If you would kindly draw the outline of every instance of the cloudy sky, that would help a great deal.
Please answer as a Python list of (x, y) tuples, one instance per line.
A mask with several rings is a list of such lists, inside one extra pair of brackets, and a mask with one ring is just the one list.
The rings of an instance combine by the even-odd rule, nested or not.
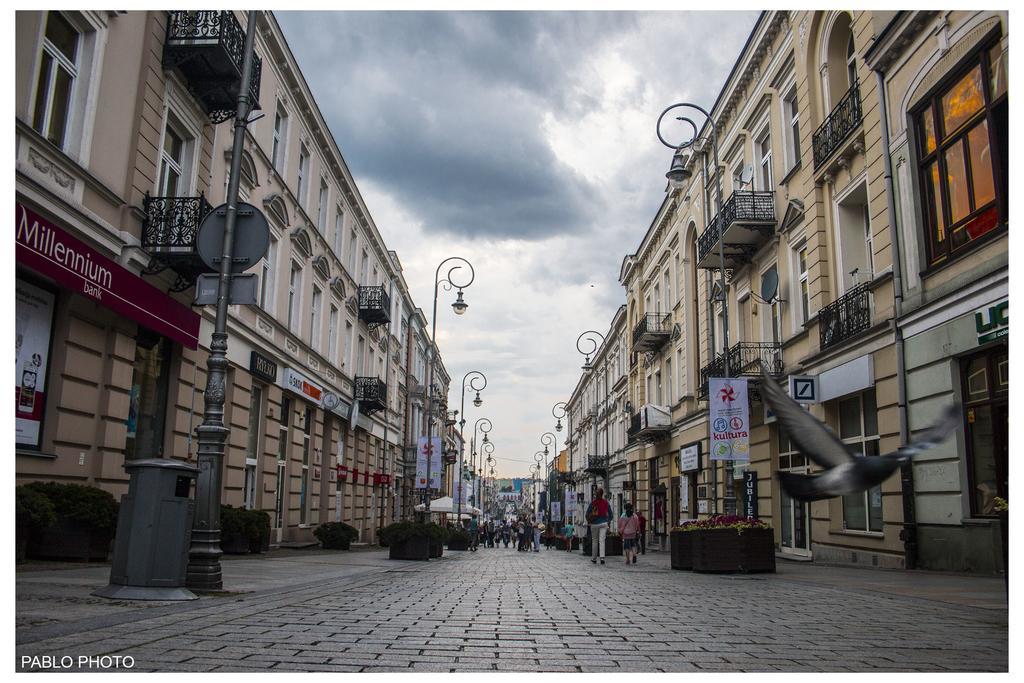
[(489, 379), (481, 409), (467, 404), (468, 425), (483, 416), (492, 420), (498, 476), (527, 476), (543, 432), (553, 429), (552, 405), (568, 398), (579, 377), (582, 358), (574, 347), (578, 334), (592, 328), (604, 333), (625, 294), (617, 279), (622, 258), (636, 249), (663, 198), (671, 151), (658, 143), (654, 128), (660, 110), (677, 101), (691, 101), (710, 108), (757, 17), (753, 12), (277, 12), (279, 21), (385, 242), (398, 253), (415, 301), (430, 316), (436, 265), (450, 255), (464, 256), (475, 266), (476, 280), (465, 292), (467, 315), (456, 318), (443, 291), (438, 313), (438, 343), (454, 384), (448, 403), (458, 408), (463, 375), (480, 369)]

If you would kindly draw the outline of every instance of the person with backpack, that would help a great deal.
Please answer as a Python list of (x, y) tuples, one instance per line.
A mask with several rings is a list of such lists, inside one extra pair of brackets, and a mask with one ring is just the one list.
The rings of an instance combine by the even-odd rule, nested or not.
[(597, 488), (596, 497), (588, 507), (585, 516), (590, 528), (591, 536), (591, 561), (596, 565), (598, 558), (598, 552), (600, 555), (600, 564), (605, 565), (605, 555), (606, 537), (611, 517), (611, 510), (608, 501), (604, 499), (604, 488)]
[(640, 524), (639, 517), (634, 512), (632, 504), (627, 502), (624, 507), (624, 511), (618, 520), (618, 532), (622, 539), (625, 561), (627, 565), (636, 563), (637, 555), (637, 535), (639, 534)]

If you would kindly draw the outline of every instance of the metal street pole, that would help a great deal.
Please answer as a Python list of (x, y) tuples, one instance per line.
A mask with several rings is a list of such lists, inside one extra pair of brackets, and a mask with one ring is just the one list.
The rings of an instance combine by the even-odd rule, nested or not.
[[(460, 441), (458, 471), (458, 496), (456, 524), (461, 524), (461, 513), (463, 493), (462, 484), (463, 480), (464, 452), (464, 441), (463, 432), (466, 421), (465, 418), (465, 391), (467, 378), (471, 388), (476, 391), (477, 395), (473, 402), (478, 407), (483, 403), (479, 396), (479, 392), (486, 388), (487, 384), (486, 376), (480, 371), (473, 370), (465, 374), (462, 383), (462, 391), (460, 411), (461, 416), (459, 426)], [(482, 387), (476, 387), (474, 382), (478, 379), (482, 379), (483, 383)]]
[(240, 167), (246, 128), (251, 107), (249, 99), (254, 50), (256, 11), (249, 11), (243, 52), (242, 72), (234, 124), (234, 135), (226, 201), (227, 205), (218, 283), (215, 324), (207, 360), (207, 381), (204, 396), (204, 421), (197, 429), (199, 474), (196, 483), (195, 512), (186, 577), (186, 587), (201, 590), (219, 590), (223, 587), (220, 560), (220, 507), (222, 464), (229, 429), (224, 424), (225, 387), (228, 364), (226, 327), (237, 211)]

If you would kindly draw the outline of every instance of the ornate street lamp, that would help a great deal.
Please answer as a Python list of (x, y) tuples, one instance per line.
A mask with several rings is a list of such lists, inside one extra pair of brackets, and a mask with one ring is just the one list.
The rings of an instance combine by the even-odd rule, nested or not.
[[(461, 257), (450, 257), (443, 260), (438, 266), (435, 272), (435, 280), (430, 347), (429, 373), (427, 382), (428, 388), (425, 410), (427, 425), (426, 433), (427, 445), (426, 475), (427, 480), (423, 495), (426, 519), (429, 520), (430, 506), (430, 486), (432, 453), (431, 444), (432, 428), (434, 419), (432, 407), (434, 389), (433, 378), (437, 352), (436, 343), (437, 307), (439, 286), (443, 286), (446, 292), (454, 287), (458, 289), (456, 302), (451, 305), (456, 315), (462, 315), (468, 307), (463, 298), (463, 289), (471, 285), (475, 278), (475, 272), (469, 261)], [(464, 267), (469, 269), (469, 279), (465, 281), (453, 279), (453, 275)], [(442, 268), (451, 262), (455, 262), (448, 270), (445, 278), (440, 277)]]
[[(716, 127), (709, 112), (694, 103), (681, 102), (668, 107), (659, 115), (655, 130), (659, 140), (665, 146), (675, 150), (670, 168), (666, 175), (672, 189), (682, 189), (689, 180), (691, 175), (687, 168), (689, 151), (699, 137), (698, 128), (694, 121), (684, 116), (675, 119), (688, 123), (693, 129), (693, 137), (675, 146), (666, 141), (660, 131), (662, 120), (668, 112), (678, 108), (687, 108), (695, 110), (704, 116), (711, 139), (714, 157), (714, 175), (717, 204), (717, 211), (721, 211), (722, 203), (718, 142)], [(714, 221), (717, 232), (719, 259), (719, 275), (720, 293), (717, 298), (722, 307), (723, 376), (730, 377), (729, 352), (728, 306), (726, 290), (724, 244), (723, 231), (725, 222), (715, 217)], [(725, 514), (735, 514), (735, 506), (733, 472), (726, 472)]]
[[(586, 371), (590, 371), (594, 369), (590, 359), (590, 354), (596, 354), (597, 350), (605, 343), (605, 336), (598, 332), (593, 330), (587, 330), (580, 334), (577, 340), (577, 349), (581, 354), (585, 355), (585, 362), (581, 369)], [(594, 419), (593, 423), (594, 437), (594, 454), (596, 457), (598, 451), (597, 406), (597, 388), (596, 384), (597, 378), (594, 376)], [(605, 377), (605, 403), (607, 404), (610, 388), (607, 381), (607, 377)], [(589, 352), (585, 351), (581, 344), (587, 341), (592, 347)], [(607, 434), (606, 429), (606, 456), (608, 451)], [(607, 357), (605, 360), (605, 368), (607, 368)], [(600, 343), (594, 338), (596, 337), (600, 339)]]
[[(464, 376), (462, 381), (461, 412), (462, 418), (459, 423), (460, 446), (459, 451), (459, 470), (461, 471), (463, 466), (464, 444), (463, 430), (466, 423), (465, 416), (465, 400), (467, 379), (471, 390), (476, 391), (476, 399), (472, 402), (477, 406), (483, 404), (479, 394), (487, 385), (487, 378), (482, 372), (474, 370), (469, 372)], [(457, 506), (457, 520), (461, 520), (462, 492), (460, 488)], [(477, 382), (482, 383), (477, 387)]]

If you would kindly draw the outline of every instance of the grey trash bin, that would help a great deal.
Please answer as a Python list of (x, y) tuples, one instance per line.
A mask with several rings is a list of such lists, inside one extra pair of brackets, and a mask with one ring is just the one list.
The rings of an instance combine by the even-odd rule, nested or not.
[(120, 599), (155, 600), (186, 600), (197, 599), (192, 592), (184, 588), (194, 509), (194, 502), (191, 497), (192, 485), (198, 474), (198, 467), (174, 459), (146, 459), (126, 462), (124, 466), (130, 477), (128, 493), (122, 497), (119, 513), (109, 585), (94, 592), (96, 596)]

